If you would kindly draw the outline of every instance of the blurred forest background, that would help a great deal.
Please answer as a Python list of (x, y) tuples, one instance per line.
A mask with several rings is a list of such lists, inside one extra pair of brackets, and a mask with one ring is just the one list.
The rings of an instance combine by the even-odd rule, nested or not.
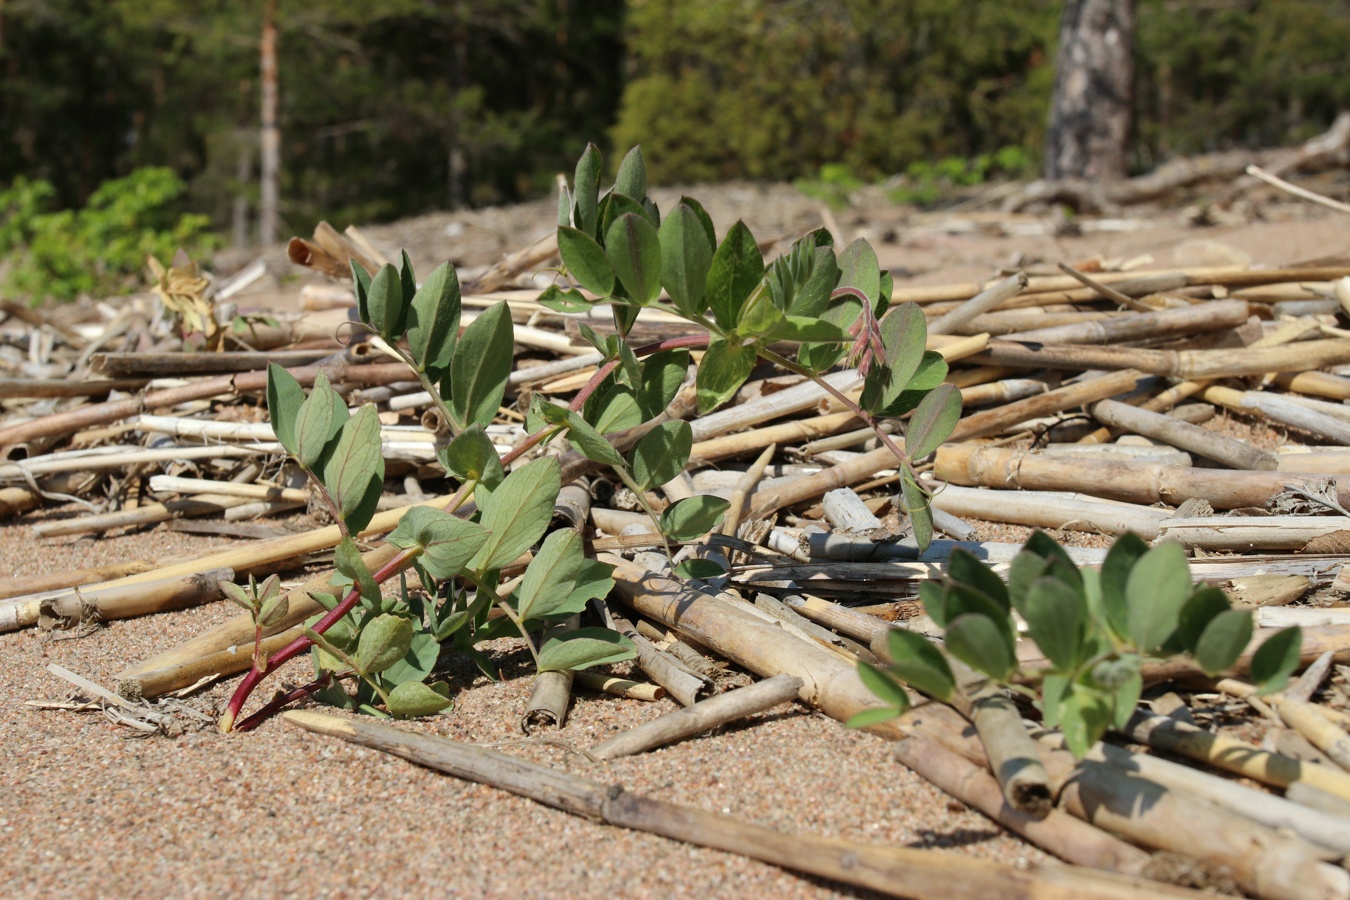
[[(174, 218), (151, 224), (180, 240), (212, 234), (217, 245), (257, 241), (260, 152), (260, 50), (270, 21), (275, 42), (279, 147), (279, 237), (308, 231), (320, 218), (365, 224), (464, 205), (486, 205), (542, 196), (593, 140), (615, 161), (627, 145), (642, 143), (654, 182), (668, 184), (750, 178), (832, 178), (872, 181), (944, 160), (979, 160), (978, 176), (1033, 177), (1042, 161), (1062, 0), (703, 0), (0, 0), (0, 252), (35, 240), (33, 217), (90, 208), (107, 218), (172, 209)], [(1293, 143), (1320, 132), (1350, 103), (1350, 0), (1137, 0), (1133, 118), (1127, 164), (1136, 173), (1178, 155), (1225, 148)]]

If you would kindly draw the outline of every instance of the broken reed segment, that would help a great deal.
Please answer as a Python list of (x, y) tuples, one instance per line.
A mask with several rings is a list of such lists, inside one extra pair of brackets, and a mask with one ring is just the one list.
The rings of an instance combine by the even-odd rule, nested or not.
[(1181, 853), (1233, 878), (1242, 889), (1270, 900), (1298, 900), (1350, 897), (1350, 872), (1321, 860), (1325, 853), (1302, 839), (1253, 823), (1179, 790), (1170, 790), (1137, 774), (1091, 759), (1076, 761), (1068, 751), (1056, 750), (1043, 755), (1061, 805), (1074, 815), (1146, 847)]
[(591, 752), (596, 758), (607, 760), (640, 753), (694, 736), (794, 700), (802, 685), (801, 679), (788, 675), (779, 675), (762, 681), (708, 698), (622, 733), (593, 748)]
[[(125, 670), (116, 676), (117, 690), (122, 696), (154, 697), (186, 686), (208, 675), (229, 675), (247, 670), (251, 664), (254, 638), (254, 624), (250, 613), (241, 613), (185, 642)], [(307, 618), (323, 612), (323, 607), (310, 596), (311, 592), (330, 591), (331, 571), (325, 571), (286, 593), (289, 612), (277, 623), (263, 631), (268, 638), (263, 648), (269, 652), (285, 645), (299, 630), (299, 625)], [(362, 557), (368, 568), (375, 570), (393, 558), (397, 551), (392, 545), (382, 544)], [(236, 551), (247, 557), (248, 547)], [(218, 558), (224, 554), (215, 554), (206, 560)]]
[[(1084, 461), (1025, 451), (965, 443), (946, 444), (937, 450), (933, 473), (941, 480), (959, 485), (996, 487), (1007, 490), (1082, 490), (1089, 487), (1095, 496), (1145, 505), (1160, 502), (1177, 505), (1189, 498), (1205, 499), (1217, 510), (1260, 506), (1291, 483), (1306, 487), (1332, 475), (1239, 470), (1213, 470), (1117, 460)], [(1339, 503), (1350, 504), (1350, 488), (1342, 488)]]
[(32, 598), (19, 597), (0, 602), (0, 632), (8, 632), (41, 624), (44, 630), (64, 629), (104, 620), (129, 618), (207, 603), (220, 598), (219, 581), (234, 579), (233, 569), (220, 568), (187, 575), (130, 585), (106, 587), (74, 587), (69, 590)]
[(283, 720), (298, 727), (381, 750), (465, 780), (487, 784), (588, 819), (755, 858), (768, 863), (897, 896), (942, 900), (958, 895), (1069, 900), (1087, 895), (1112, 900), (1138, 900), (1145, 890), (1151, 896), (1197, 897), (1197, 893), (1142, 879), (1062, 866), (1023, 869), (934, 851), (869, 845), (810, 835), (788, 835), (726, 816), (629, 794), (617, 785), (606, 785), (481, 748), (364, 720), (351, 720), (319, 712), (293, 711), (282, 714)]
[[(93, 404), (0, 428), (0, 449), (34, 439), (64, 436), (83, 429), (116, 421), (151, 410), (168, 408), (190, 401), (264, 391), (267, 383), (267, 373), (263, 371), (217, 376), (183, 386), (154, 391), (141, 397)], [(333, 384), (377, 385), (408, 379), (412, 372), (403, 362), (359, 365), (340, 361), (328, 365), (299, 367), (290, 371), (303, 386), (309, 386), (321, 370)]]

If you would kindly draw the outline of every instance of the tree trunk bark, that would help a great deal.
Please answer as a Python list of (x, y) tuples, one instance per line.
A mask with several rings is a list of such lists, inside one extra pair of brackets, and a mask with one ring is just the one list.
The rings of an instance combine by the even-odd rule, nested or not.
[(280, 163), (280, 137), (277, 119), (278, 98), (276, 0), (265, 0), (260, 47), (261, 92), (260, 185), (259, 229), (259, 243), (265, 246), (276, 242), (278, 222), (278, 187)]
[(1130, 123), (1134, 69), (1135, 0), (1066, 0), (1061, 22), (1055, 80), (1045, 162), (1046, 179), (1083, 178), (1113, 181), (1126, 175), (1125, 155)]

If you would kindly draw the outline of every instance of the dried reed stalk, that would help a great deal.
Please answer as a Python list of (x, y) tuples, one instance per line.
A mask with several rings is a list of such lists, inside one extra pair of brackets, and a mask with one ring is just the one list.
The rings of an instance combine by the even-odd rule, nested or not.
[(801, 680), (790, 675), (780, 675), (703, 700), (617, 735), (592, 749), (593, 756), (607, 760), (640, 753), (703, 733), (793, 700), (802, 686)]
[(621, 787), (592, 781), (481, 748), (368, 721), (347, 719), (313, 711), (284, 712), (282, 719), (297, 727), (379, 749), (462, 779), (488, 784), (574, 815), (758, 859), (765, 862), (897, 896), (949, 899), (952, 895), (1075, 900), (1085, 896), (1139, 900), (1145, 896), (1197, 896), (1192, 892), (1124, 876), (1058, 866), (1023, 870), (971, 858), (906, 848), (880, 847), (808, 835), (787, 835), (725, 816), (628, 794)]

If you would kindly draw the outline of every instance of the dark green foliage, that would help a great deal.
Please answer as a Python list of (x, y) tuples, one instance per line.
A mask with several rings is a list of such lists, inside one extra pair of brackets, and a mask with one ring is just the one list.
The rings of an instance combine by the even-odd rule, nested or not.
[(14, 265), (4, 284), (5, 291), (27, 298), (33, 305), (45, 299), (73, 300), (83, 294), (100, 297), (129, 289), (141, 281), (148, 255), (167, 261), (181, 248), (195, 252), (209, 249), (216, 244), (207, 233), (208, 220), (205, 216), (181, 213), (184, 183), (167, 168), (145, 168), (99, 186), (80, 209), (55, 210), (56, 189), (49, 182), (18, 179), (7, 189), (0, 189), (0, 257), (14, 254)]
[[(1078, 569), (1061, 546), (1038, 531), (1014, 559), (1006, 585), (983, 563), (966, 551), (954, 551), (941, 582), (924, 582), (919, 589), (927, 614), (946, 631), (942, 650), (914, 632), (894, 631), (888, 635), (893, 664), (882, 670), (860, 664), (859, 675), (885, 705), (856, 716), (849, 723), (858, 727), (886, 721), (909, 708), (901, 681), (937, 699), (948, 699), (956, 685), (943, 651), (997, 683), (1039, 682), (1038, 700), (1046, 726), (1062, 728), (1069, 749), (1081, 758), (1109, 727), (1124, 727), (1137, 704), (1142, 687), (1140, 665), (1145, 657), (1165, 658), (1183, 652), (1212, 675), (1232, 667), (1251, 639), (1253, 625), (1251, 611), (1232, 609), (1226, 596), (1216, 588), (1193, 585), (1180, 546), (1166, 542), (1150, 550), (1137, 536), (1125, 534), (1113, 546), (1100, 573)], [(1298, 663), (1299, 631), (1292, 628), (1269, 638), (1252, 660), (1251, 675), (1263, 692), (1280, 688)], [(1051, 663), (1048, 669), (1019, 672), (1014, 645), (1013, 608), (1023, 617), (1028, 634)]]

